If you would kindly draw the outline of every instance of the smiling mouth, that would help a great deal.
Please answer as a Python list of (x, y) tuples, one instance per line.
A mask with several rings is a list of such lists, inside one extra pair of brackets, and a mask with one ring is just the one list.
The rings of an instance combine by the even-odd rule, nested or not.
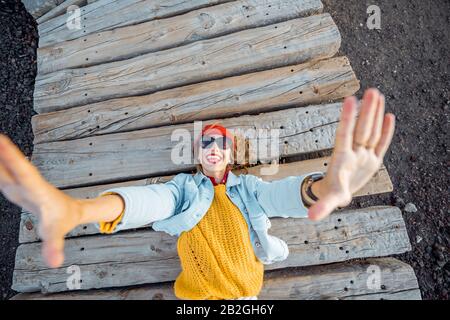
[(206, 160), (211, 163), (214, 164), (215, 164), (221, 161), (222, 159), (219, 155), (215, 154), (210, 154), (206, 156)]

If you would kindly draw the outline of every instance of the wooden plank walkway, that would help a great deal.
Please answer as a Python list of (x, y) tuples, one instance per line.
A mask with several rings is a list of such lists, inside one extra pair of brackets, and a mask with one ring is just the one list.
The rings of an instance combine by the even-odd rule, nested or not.
[[(93, 198), (106, 189), (117, 186), (141, 186), (168, 181), (178, 172), (192, 172), (194, 164), (176, 164), (170, 161), (171, 151), (179, 141), (172, 141), (172, 133), (178, 129), (192, 134), (194, 121), (202, 120), (205, 124), (219, 119), (226, 127), (239, 130), (250, 144), (256, 143), (255, 129), (277, 129), (280, 133), (277, 144), (284, 161), (275, 175), (265, 176), (261, 174), (264, 163), (237, 170), (236, 174), (253, 174), (269, 181), (313, 171), (326, 171), (329, 157), (293, 162), (292, 156), (333, 148), (336, 128), (342, 107), (341, 100), (359, 90), (359, 83), (346, 56), (336, 57), (341, 41), (338, 28), (319, 0), (249, 0), (245, 1), (207, 0), (184, 1), (178, 0), (155, 1), (137, 0), (60, 1), (55, 4), (44, 9), (33, 9), (40, 12), (39, 26), (38, 73), (35, 86), (34, 107), (38, 114), (33, 117), (34, 147), (32, 160), (46, 179), (72, 196), (79, 198)], [(270, 232), (288, 242), (290, 253), (287, 260), (267, 266), (261, 299), (421, 299), (416, 278), (411, 267), (395, 259), (384, 257), (412, 250), (400, 209), (381, 205), (357, 210), (338, 210), (320, 223), (305, 219), (272, 218)], [(94, 225), (81, 225), (66, 235), (65, 262), (60, 268), (49, 269), (40, 256), (41, 244), (36, 229), (36, 217), (24, 211), (22, 215), (12, 288), (21, 293), (15, 299), (173, 299), (173, 281), (180, 271), (175, 237), (152, 230), (151, 225), (110, 235), (100, 235)], [(391, 192), (393, 187), (386, 168), (382, 166), (369, 183), (356, 193), (355, 197)], [(82, 28), (78, 30), (67, 29), (65, 9), (71, 4), (80, 5)], [(81, 290), (71, 291), (67, 288), (67, 267), (79, 264), (82, 275)], [(383, 286), (376, 288), (368, 286), (369, 269), (379, 268)], [(269, 155), (263, 159), (251, 154), (260, 162), (274, 159)]]
[(211, 39), (197, 41), (184, 46), (145, 54), (133, 58), (81, 68), (62, 70), (46, 74), (38, 74), (35, 85), (34, 100), (35, 110), (39, 113), (91, 103), (114, 98), (145, 94), (188, 84), (303, 62), (310, 60), (332, 57), (340, 47), (340, 36), (336, 25), (328, 14), (324, 14), (303, 18), (290, 20), (279, 24), (250, 29)]
[[(36, 291), (51, 292), (67, 291), (67, 268), (72, 265), (82, 265), (82, 285), (83, 289), (99, 288), (162, 282), (174, 280), (181, 270), (176, 248), (176, 238), (165, 233), (151, 230), (142, 230), (133, 232), (123, 232), (116, 234), (67, 239), (65, 243), (66, 258), (61, 268), (49, 269), (43, 260), (41, 253), (41, 242), (19, 245), (16, 256), (16, 263), (13, 279), (13, 289), (22, 292)], [(393, 207), (373, 207), (357, 210), (338, 212), (318, 223), (313, 222), (308, 219), (280, 218), (271, 218), (271, 234), (282, 238), (288, 244), (290, 253), (286, 260), (265, 266), (266, 270), (270, 270), (298, 266), (304, 266), (333, 263), (351, 259), (390, 255), (403, 253), (411, 249), (408, 237), (400, 209)]]
[[(38, 68), (40, 73), (47, 73), (63, 69), (87, 66), (130, 58), (143, 54), (167, 49), (188, 44), (200, 40), (212, 38), (246, 29), (268, 25), (321, 12), (323, 7), (319, 0), (308, 1), (282, 0), (273, 0), (267, 1), (254, 0), (250, 1), (237, 1), (229, 2), (219, 5), (196, 10), (169, 18), (154, 20), (148, 22), (95, 33), (69, 41), (60, 42), (38, 49)], [(252, 8), (247, 15), (243, 15), (243, 8)]]
[(341, 98), (352, 94), (359, 89), (359, 84), (346, 56), (284, 67), (216, 80), (203, 82), (153, 93), (153, 94), (108, 100), (63, 110), (33, 116), (32, 121), (35, 136), (34, 143), (73, 139), (96, 135), (134, 130), (201, 120), (244, 114), (264, 112), (296, 106), (307, 105)]
[[(266, 272), (264, 284), (259, 298), (267, 300), (309, 300), (313, 299), (336, 300), (376, 300), (383, 299), (420, 300), (421, 296), (413, 269), (409, 265), (392, 258), (373, 258), (362, 261), (340, 263), (323, 266), (306, 267), (299, 270), (292, 270), (288, 272), (281, 270)], [(17, 295), (14, 299), (33, 299), (38, 300), (45, 299), (58, 300), (56, 299), (93, 300), (97, 299), (108, 300), (175, 300), (173, 289), (173, 282), (161, 284), (150, 284), (143, 286), (128, 287), (123, 289), (93, 290), (48, 294), (34, 293), (25, 293)], [(379, 267), (382, 281), (379, 288), (372, 288), (367, 287), (368, 271), (373, 266)]]
[(197, 9), (221, 3), (229, 2), (232, 0), (197, 0), (193, 1), (177, 0), (100, 0), (81, 8), (83, 23), (81, 29), (67, 29), (66, 24), (67, 16), (64, 15), (56, 17), (39, 25), (38, 30), (40, 39), (39, 46), (42, 47), (52, 44), (78, 38), (106, 30), (111, 30), (119, 27), (136, 24), (157, 19), (167, 18)]

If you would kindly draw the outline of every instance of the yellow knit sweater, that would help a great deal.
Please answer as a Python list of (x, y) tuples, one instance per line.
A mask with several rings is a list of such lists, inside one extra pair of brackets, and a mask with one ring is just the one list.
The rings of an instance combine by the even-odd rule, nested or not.
[[(226, 194), (226, 184), (214, 185), (214, 198), (210, 208), (200, 222), (190, 230), (181, 233), (177, 243), (177, 248), (181, 263), (182, 271), (177, 278), (174, 285), (175, 295), (181, 299), (210, 299), (214, 300), (221, 299), (233, 299), (241, 297), (258, 296), (263, 284), (264, 266), (256, 256), (251, 243), (246, 221), (239, 209), (231, 201)], [(123, 217), (124, 211), (112, 222), (100, 222), (100, 233), (112, 233)]]
[(264, 265), (259, 261), (254, 252), (251, 242), (246, 221), (239, 209), (232, 203), (226, 194), (226, 187), (224, 183), (214, 186), (215, 195), (211, 206), (200, 222), (192, 229), (186, 232), (182, 232), (177, 243), (177, 249), (181, 261), (182, 271), (175, 281), (174, 287), (176, 296), (181, 299), (232, 299), (247, 296), (258, 296), (263, 284)]

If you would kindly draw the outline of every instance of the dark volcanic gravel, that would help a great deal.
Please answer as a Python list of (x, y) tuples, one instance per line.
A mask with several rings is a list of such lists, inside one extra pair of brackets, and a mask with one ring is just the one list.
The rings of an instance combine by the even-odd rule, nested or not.
[[(396, 205), (402, 209), (414, 250), (396, 257), (413, 266), (419, 281), (419, 285), (424, 299), (448, 299), (450, 276), (449, 254), (450, 242), (449, 234), (448, 179), (447, 135), (450, 98), (449, 90), (450, 32), (450, 2), (439, 0), (420, 0), (376, 1), (381, 10), (381, 30), (369, 30), (366, 26), (366, 9), (373, 1), (351, 0), (339, 1), (323, 0), (325, 11), (332, 15), (342, 34), (342, 44), (340, 54), (348, 56), (357, 76), (361, 81), (360, 98), (364, 88), (376, 86), (386, 95), (387, 103), (386, 110), (396, 115), (397, 125), (393, 142), (385, 158), (385, 163), (394, 185), (393, 193), (355, 199), (349, 208), (365, 207), (375, 205)], [(36, 55), (37, 37), (36, 24), (18, 0), (0, 0), (0, 24), (2, 28), (0, 35), (0, 131), (8, 134), (27, 156), (31, 156), (33, 136), (31, 126), (33, 86), (36, 73)], [(20, 209), (7, 201), (0, 194), (0, 298), (6, 299), (16, 294), (10, 289), (18, 240)]]
[[(432, 0), (394, 1), (390, 0), (376, 1), (347, 0), (342, 1), (322, 0), (325, 6), (324, 11), (331, 14), (339, 28), (342, 36), (341, 55), (347, 55), (354, 70), (361, 83), (360, 98), (364, 88), (376, 86), (386, 95), (386, 111), (396, 114), (396, 132), (384, 161), (394, 185), (394, 191), (389, 194), (354, 199), (351, 207), (355, 208), (381, 204), (398, 206), (403, 212), (413, 250), (396, 257), (413, 267), (418, 278), (420, 288), (424, 299), (448, 299), (450, 276), (449, 252), (450, 244), (450, 218), (448, 202), (448, 136), (449, 128), (450, 78), (449, 68), (450, 56), (450, 1)], [(368, 5), (377, 4), (381, 10), (381, 30), (369, 30), (366, 25)], [(411, 206), (409, 202), (417, 208), (417, 212), (407, 212)]]
[[(0, 36), (0, 132), (7, 134), (20, 148), (27, 156), (31, 156), (33, 148), (33, 135), (31, 127), (31, 118), (33, 114), (33, 100), (34, 80), (36, 76), (36, 50), (38, 42), (38, 36), (36, 24), (33, 18), (28, 14), (20, 1), (0, 0), (0, 25), (1, 29)], [(6, 200), (0, 192), (0, 298), (7, 299), (15, 294), (11, 289), (12, 277), (14, 266), (15, 254), (18, 244), (18, 235), (20, 216), (20, 209)]]

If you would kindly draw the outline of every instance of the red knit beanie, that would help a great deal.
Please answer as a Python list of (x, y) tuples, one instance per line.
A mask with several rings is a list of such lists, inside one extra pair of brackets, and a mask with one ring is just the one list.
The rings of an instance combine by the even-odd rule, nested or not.
[(236, 148), (235, 140), (234, 142), (234, 136), (231, 131), (219, 124), (215, 123), (213, 124), (209, 124), (204, 126), (201, 132), (201, 133), (196, 139), (194, 143), (194, 146), (197, 151), (200, 139), (209, 132), (209, 133), (214, 134), (221, 134), (222, 136), (230, 138), (232, 142), (233, 150), (234, 152)]

